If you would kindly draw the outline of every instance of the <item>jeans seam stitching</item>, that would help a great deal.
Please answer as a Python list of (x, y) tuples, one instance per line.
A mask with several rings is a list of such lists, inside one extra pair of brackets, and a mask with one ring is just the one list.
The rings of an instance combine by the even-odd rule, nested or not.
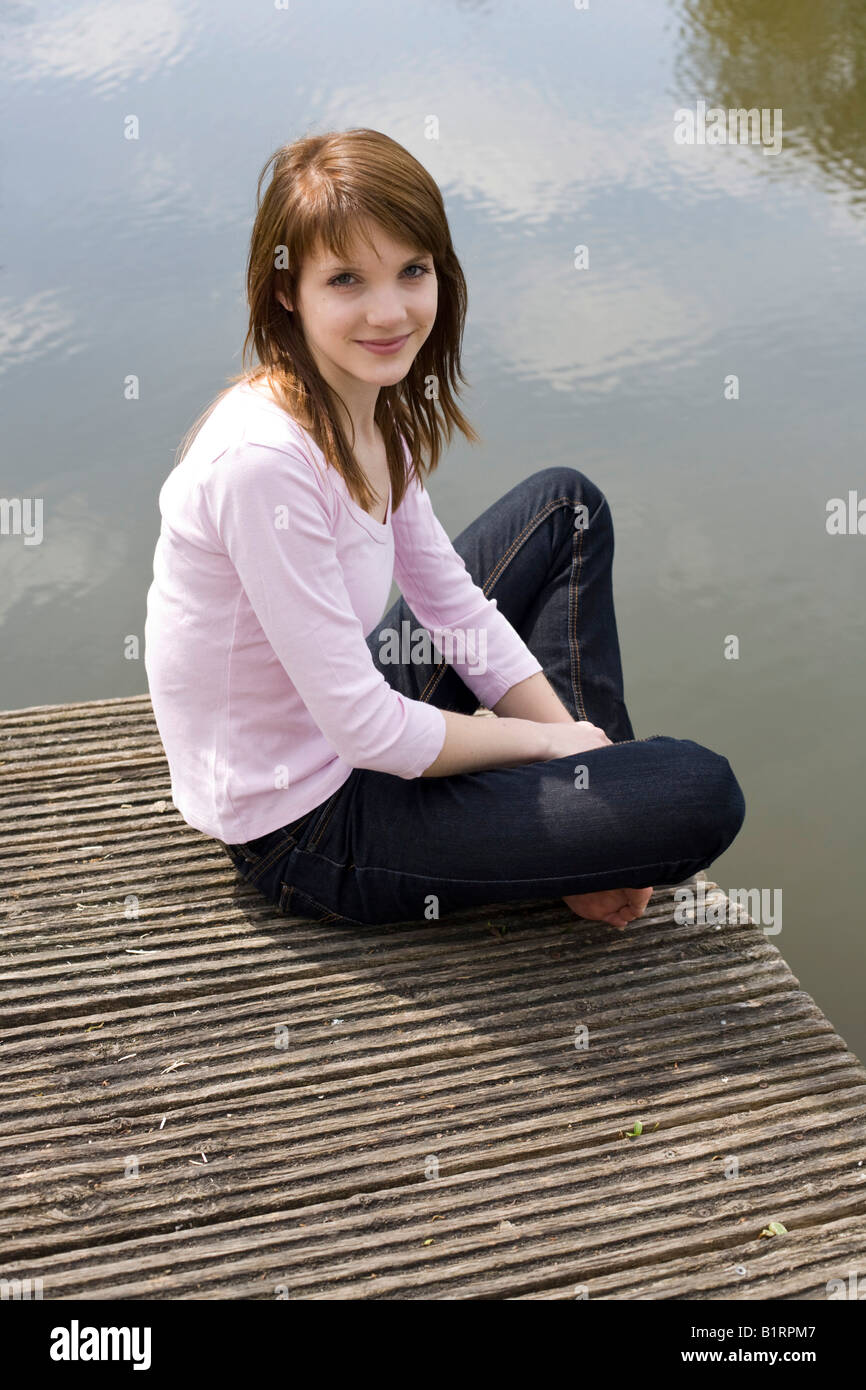
[(578, 628), (578, 621), (580, 600), (579, 589), (582, 564), (582, 550), (583, 528), (579, 528), (573, 537), (571, 575), (569, 581), (569, 597), (574, 621), (569, 626), (570, 666), (573, 694), (575, 698), (575, 704), (579, 717), (585, 720), (586, 716), (580, 680), (580, 658)]
[(502, 570), (507, 567), (516, 552), (542, 522), (558, 507), (562, 505), (575, 506), (572, 500), (566, 497), (561, 497), (551, 500), (530, 520), (519, 535), (514, 538), (506, 551), (497, 562), (484, 584), (483, 591), (489, 597), (489, 591), (498, 579)]
[(423, 691), (420, 696), (420, 700), (425, 701), (432, 692), (441, 681), (449, 664), (443, 657), (439, 664), (430, 677)]
[(254, 867), (249, 879), (250, 883), (255, 883), (281, 856), (286, 850), (291, 848), (295, 842), (295, 834), (282, 841), (264, 856)]
[(307, 850), (312, 850), (318, 843), (336, 807), (337, 798), (347, 784), (344, 782), (331, 796), (313, 830)]

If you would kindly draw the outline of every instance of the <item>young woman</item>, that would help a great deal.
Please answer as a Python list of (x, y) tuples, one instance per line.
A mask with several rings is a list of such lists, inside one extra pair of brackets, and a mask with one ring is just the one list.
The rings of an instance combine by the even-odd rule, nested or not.
[[(468, 906), (561, 896), (577, 914), (621, 928), (642, 914), (655, 884), (678, 884), (716, 859), (740, 831), (744, 799), (727, 759), (694, 742), (658, 735), (636, 741), (626, 709), (612, 595), (613, 528), (608, 503), (597, 485), (576, 469), (548, 466), (508, 491), (450, 543), (423, 485), (456, 426), (471, 441), (479, 439), (456, 405), (467, 294), (438, 187), (426, 171), (400, 144), (373, 130), (355, 129), (297, 140), (275, 152), (261, 171), (247, 270), (250, 319), (241, 373), (194, 426), (159, 496), (162, 518), (146, 622), (146, 665), (155, 716), (169, 763), (174, 804), (189, 824), (222, 843), (241, 874), (283, 913), (326, 921), (423, 923)], [(403, 596), (383, 617), (393, 578)], [(472, 717), (481, 704), (497, 717)]]

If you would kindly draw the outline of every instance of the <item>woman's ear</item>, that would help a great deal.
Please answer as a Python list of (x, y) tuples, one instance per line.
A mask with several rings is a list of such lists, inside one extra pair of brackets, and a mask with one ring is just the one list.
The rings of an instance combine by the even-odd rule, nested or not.
[(288, 312), (292, 312), (292, 308), (288, 302), (286, 297), (282, 291), (276, 291), (276, 297), (281, 304)]

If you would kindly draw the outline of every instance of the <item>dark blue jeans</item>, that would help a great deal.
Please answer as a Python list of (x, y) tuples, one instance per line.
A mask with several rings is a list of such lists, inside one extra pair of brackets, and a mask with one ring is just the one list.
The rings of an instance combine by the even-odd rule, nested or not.
[[(290, 824), (249, 843), (224, 846), (242, 875), (283, 913), (325, 921), (425, 924), (458, 909), (498, 902), (538, 901), (609, 888), (678, 884), (719, 858), (737, 835), (745, 815), (744, 796), (726, 758), (695, 742), (659, 735), (636, 741), (626, 708), (612, 593), (613, 529), (609, 506), (600, 489), (579, 471), (558, 466), (538, 471), (497, 500), (453, 542), (473, 578), (520, 633), (570, 714), (602, 727), (613, 744), (559, 759), (443, 777), (407, 779), (358, 768), (328, 800)], [(380, 658), (383, 629), (418, 631), (420, 626), (402, 597), (367, 639), (372, 656), (390, 684), (406, 696), (469, 715), (479, 703), (446, 660), (397, 664)]]

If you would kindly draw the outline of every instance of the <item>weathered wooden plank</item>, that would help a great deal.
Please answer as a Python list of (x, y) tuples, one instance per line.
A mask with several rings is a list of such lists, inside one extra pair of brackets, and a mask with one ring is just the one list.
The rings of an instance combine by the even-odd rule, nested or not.
[[(862, 1296), (863, 1269), (862, 1254), (866, 1238), (866, 1216), (854, 1216), (788, 1231), (784, 1240), (756, 1239), (745, 1244), (737, 1255), (720, 1251), (668, 1261), (633, 1271), (625, 1282), (620, 1275), (605, 1275), (585, 1285), (587, 1298), (707, 1300), (731, 1298), (732, 1279), (739, 1299), (760, 1299), (766, 1296), (762, 1290), (771, 1285), (774, 1299), (820, 1300), (844, 1298)], [(552, 1299), (577, 1297), (574, 1285), (568, 1284), (521, 1297)], [(829, 1280), (841, 1280), (844, 1288), (827, 1288)]]
[[(270, 947), (241, 940), (229, 960), (219, 961), (205, 946), (186, 953), (179, 949), (174, 960), (167, 959), (163, 966), (143, 964), (134, 956), (115, 963), (95, 960), (88, 971), (88, 962), (78, 962), (72, 979), (66, 964), (46, 967), (32, 983), (24, 971), (15, 979), (0, 980), (8, 996), (0, 1005), (0, 1022), (5, 1026), (91, 1009), (115, 997), (121, 988), (127, 1008), (148, 1003), (159, 993), (174, 1000), (210, 988), (223, 991), (247, 975), (259, 963), (278, 985), (310, 970), (309, 962), (287, 962), (279, 942)], [(699, 990), (704, 1001), (734, 1002), (765, 993), (784, 992), (791, 987), (782, 964), (757, 955), (727, 968), (680, 960), (654, 967), (650, 976), (657, 986), (658, 1009), (665, 1008), (685, 990), (684, 980)], [(426, 971), (421, 960), (407, 973), (398, 959), (380, 962), (372, 988), (380, 989), (388, 981), (410, 983), (417, 989), (429, 988), (441, 972), (431, 959)], [(352, 979), (351, 967), (340, 970), (339, 942), (334, 942), (331, 959), (319, 957), (314, 974), (328, 973), (330, 985)], [(588, 980), (583, 985), (584, 997), (610, 988), (610, 972), (593, 987)], [(498, 1009), (513, 1011), (515, 983), (505, 988)], [(456, 961), (440, 968), (447, 973), (457, 965)], [(643, 997), (648, 999), (649, 979)], [(50, 981), (51, 993), (45, 991)]]
[[(548, 1203), (548, 1189), (573, 1183), (574, 1125), (579, 1120), (582, 1181), (591, 1179), (593, 1155), (604, 1174), (629, 1142), (619, 1137), (623, 1111), (644, 1097), (619, 1093), (616, 1103), (592, 1101), (562, 1112), (562, 1095), (540, 1105), (531, 1122), (517, 1118), (532, 1093), (530, 1087), (509, 1093), (508, 1104), (479, 1106), (462, 1133), (438, 1128), (453, 1121), (453, 1116), (410, 1097), (402, 1118), (393, 1099), (365, 1117), (344, 1115), (323, 1120), (323, 1110), (282, 1130), (273, 1111), (246, 1117), (268, 1131), (258, 1139), (246, 1132), (233, 1109), (234, 1127), (198, 1124), (139, 1136), (102, 1137), (86, 1161), (61, 1158), (54, 1145), (40, 1144), (41, 1163), (51, 1160), (51, 1170), (10, 1171), (4, 1154), (4, 1211), (0, 1234), (7, 1255), (73, 1248), (89, 1238), (80, 1218), (98, 1211), (103, 1238), (119, 1238), (138, 1228), (171, 1230), (179, 1212), (193, 1222), (327, 1202), (342, 1202), (368, 1190), (402, 1192), (408, 1184), (427, 1189), (417, 1200), (412, 1221), (426, 1210), (429, 1188), (423, 1173), (434, 1153), (441, 1178), (469, 1177), (465, 1202), (486, 1204), (496, 1189), (496, 1164), (508, 1166), (501, 1194), (515, 1200), (522, 1194), (534, 1212), (563, 1205), (560, 1196)], [(847, 1107), (838, 1097), (833, 1120), (812, 1113), (815, 1092), (790, 1085), (788, 1095), (762, 1096), (757, 1085), (733, 1085), (723, 1094), (709, 1082), (677, 1105), (664, 1105), (658, 1097), (645, 1101), (645, 1114), (660, 1126), (649, 1136), (655, 1159), (660, 1159), (659, 1143), (667, 1146), (654, 1172), (641, 1172), (642, 1199), (675, 1185), (677, 1199), (694, 1200), (693, 1172), (680, 1173), (680, 1139), (699, 1133), (701, 1176), (708, 1184), (701, 1200), (711, 1200), (716, 1163), (735, 1150), (743, 1171), (729, 1187), (744, 1198), (766, 1179), (789, 1201), (790, 1189), (813, 1177), (816, 1158), (831, 1156), (835, 1166), (849, 1166), (855, 1188), (861, 1188), (865, 1176), (855, 1168), (863, 1143), (863, 1086), (853, 1087)], [(605, 1203), (609, 1215), (628, 1191), (625, 1174), (617, 1171)], [(672, 1240), (688, 1231), (690, 1206), (669, 1217)], [(243, 1147), (243, 1175), (231, 1174), (225, 1155)], [(131, 1153), (141, 1165), (141, 1181), (123, 1177)], [(333, 1138), (346, 1136), (339, 1162), (333, 1158)], [(531, 1172), (523, 1188), (518, 1181), (516, 1165)], [(801, 1172), (793, 1167), (794, 1159), (809, 1163)], [(760, 1066), (762, 1054), (757, 1050), (750, 1065)], [(798, 1126), (792, 1153), (791, 1121)]]
[[(607, 1297), (617, 1296), (614, 1280), (627, 1287), (647, 1267), (656, 1271), (671, 1263), (681, 1272), (687, 1250), (690, 1261), (725, 1263), (728, 1291), (738, 1286), (736, 1267), (753, 1257), (763, 1221), (782, 1218), (792, 1232), (831, 1224), (837, 1229), (855, 1220), (862, 1240), (863, 1191), (826, 1197), (823, 1182), (816, 1184), (816, 1197), (785, 1205), (768, 1189), (757, 1197), (760, 1213), (743, 1217), (741, 1199), (719, 1192), (713, 1209), (691, 1212), (685, 1244), (671, 1241), (668, 1210), (636, 1197), (630, 1209), (611, 1216), (604, 1206), (604, 1190), (588, 1179), (581, 1208), (564, 1210), (558, 1205), (550, 1215), (521, 1225), (522, 1235), (501, 1226), (519, 1213), (507, 1202), (491, 1202), (482, 1227), (467, 1235), (430, 1207), (398, 1252), (376, 1219), (342, 1246), (332, 1220), (315, 1208), (185, 1230), (180, 1220), (176, 1232), (38, 1257), (47, 1298), (275, 1297), (278, 1288), (291, 1298), (513, 1298), (555, 1290), (574, 1298), (574, 1285), (608, 1279)], [(801, 1287), (842, 1275), (838, 1254), (832, 1247), (816, 1269), (815, 1255), (808, 1256)], [(776, 1281), (756, 1271), (751, 1280), (751, 1297), (766, 1298)], [(4, 1277), (32, 1277), (36, 1265), (21, 1260), (9, 1262)], [(859, 1245), (847, 1243), (848, 1258)]]
[[(291, 1025), (291, 1058), (275, 1046), (286, 1014), (272, 1009), (273, 1023), (265, 1016), (234, 1049), (215, 1040), (212, 1055), (187, 1049), (184, 1070), (171, 1074), (184, 1053), (179, 1043), (149, 1046), (137, 1029), (121, 1041), (126, 1051), (102, 1055), (95, 1048), (58, 1051), (59, 1061), (39, 1053), (20, 1080), (5, 1075), (2, 1099), (3, 1131), (0, 1164), (10, 1147), (23, 1150), (49, 1118), (55, 1131), (63, 1120), (95, 1129), (120, 1115), (141, 1134), (149, 1131), (150, 1118), (159, 1107), (209, 1115), (219, 1113), (220, 1097), (230, 1096), (236, 1109), (244, 1101), (276, 1123), (269, 1109), (276, 1094), (281, 1106), (291, 1101), (292, 1123), (298, 1142), (309, 1111), (318, 1134), (325, 1110), (340, 1114), (339, 1126), (367, 1119), (380, 1094), (386, 1102), (453, 1099), (469, 1064), (479, 1087), (494, 1089), (505, 1076), (510, 1087), (506, 1103), (522, 1105), (542, 1072), (546, 1088), (538, 1107), (577, 1100), (585, 1118), (591, 1118), (593, 1104), (630, 1095), (650, 1106), (666, 1095), (680, 1096), (692, 1084), (696, 1098), (712, 1095), (726, 1108), (739, 1085), (755, 1085), (764, 1093), (757, 1101), (770, 1104), (781, 1085), (804, 1093), (820, 1089), (820, 1071), (848, 1070), (856, 1081), (856, 1062), (833, 1033), (821, 1032), (818, 1021), (767, 1010), (782, 1023), (755, 1021), (749, 1030), (737, 1028), (728, 1048), (719, 1046), (712, 1016), (671, 1036), (677, 1065), (654, 1055), (650, 1046), (628, 1049), (613, 1026), (600, 1027), (592, 1064), (574, 1050), (564, 1026), (532, 1026), (517, 1057), (504, 1029), (480, 1041), (473, 1032), (428, 1032), (398, 1047), (388, 1021), (380, 1020), (361, 1038), (343, 1037), (321, 1017), (306, 1031)], [(766, 1080), (766, 1067), (775, 1051), (787, 1053), (787, 1066), (776, 1065), (772, 1084)], [(468, 1116), (490, 1100), (480, 1094), (460, 1108)], [(411, 1070), (405, 1089), (393, 1090), (406, 1068)], [(69, 1065), (75, 1065), (75, 1082), (70, 1082)]]

